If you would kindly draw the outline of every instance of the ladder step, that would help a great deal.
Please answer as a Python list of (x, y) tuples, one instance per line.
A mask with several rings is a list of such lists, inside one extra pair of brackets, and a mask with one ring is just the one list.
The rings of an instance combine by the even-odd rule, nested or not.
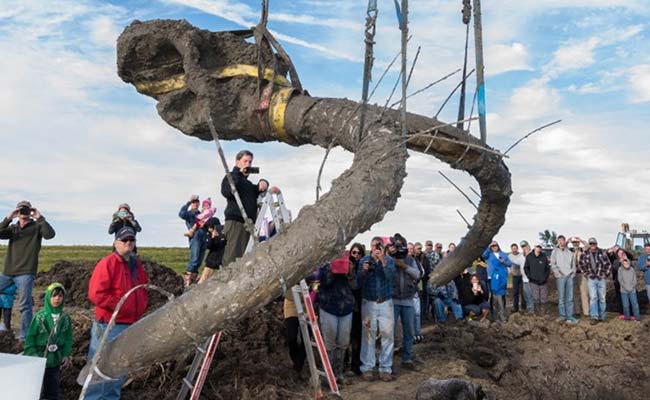
[(194, 385), (186, 378), (183, 378), (182, 383), (187, 386), (190, 390), (193, 389)]

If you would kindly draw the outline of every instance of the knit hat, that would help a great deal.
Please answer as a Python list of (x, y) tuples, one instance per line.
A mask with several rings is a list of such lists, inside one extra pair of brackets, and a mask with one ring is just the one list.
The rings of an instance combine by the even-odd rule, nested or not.
[(130, 208), (129, 204), (125, 203), (123, 203), (118, 206), (118, 210), (122, 209), (123, 208), (130, 212)]
[(202, 208), (211, 208), (212, 206), (211, 198), (209, 197), (204, 200), (203, 200), (202, 204)]

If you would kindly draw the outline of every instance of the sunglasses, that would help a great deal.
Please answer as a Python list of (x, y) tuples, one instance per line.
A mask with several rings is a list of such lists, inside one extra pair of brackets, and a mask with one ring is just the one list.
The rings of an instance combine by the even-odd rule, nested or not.
[(135, 242), (135, 238), (126, 238), (124, 239), (120, 239), (118, 240), (124, 243)]
[(352, 255), (356, 255), (360, 254), (360, 252), (356, 250), (352, 250), (350, 254)]

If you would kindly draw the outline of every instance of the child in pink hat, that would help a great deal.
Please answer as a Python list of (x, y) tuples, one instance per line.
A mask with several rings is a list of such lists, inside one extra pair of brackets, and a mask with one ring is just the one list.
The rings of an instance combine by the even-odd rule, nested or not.
[(209, 219), (213, 217), (216, 212), (216, 208), (213, 208), (212, 205), (211, 198), (208, 197), (207, 199), (203, 200), (201, 205), (202, 209), (200, 213), (196, 216), (196, 223), (183, 235), (191, 239), (197, 229), (202, 227)]

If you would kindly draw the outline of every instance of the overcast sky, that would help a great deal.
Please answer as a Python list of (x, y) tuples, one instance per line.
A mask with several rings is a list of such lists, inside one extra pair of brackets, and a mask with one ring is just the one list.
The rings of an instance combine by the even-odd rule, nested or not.
[[(183, 135), (163, 122), (156, 113), (155, 102), (121, 81), (116, 74), (115, 45), (117, 36), (133, 19), (184, 19), (201, 28), (217, 31), (253, 26), (259, 17), (259, 0), (15, 1), (0, 0), (0, 88), (0, 138), (5, 149), (0, 164), (4, 182), (0, 187), (0, 212), (7, 215), (19, 200), (28, 199), (42, 211), (58, 232), (54, 244), (110, 244), (107, 227), (118, 203), (129, 202), (143, 228), (140, 245), (186, 246), (184, 223), (176, 216), (180, 207), (192, 193), (212, 197), (222, 218), (224, 202), (217, 190), (223, 175), (214, 144)], [(629, 222), (632, 228), (650, 229), (650, 149), (647, 122), (650, 115), (650, 3), (646, 0), (492, 0), (483, 2), (489, 145), (502, 150), (539, 125), (561, 118), (563, 123), (535, 135), (517, 147), (508, 160), (514, 192), (505, 224), (496, 238), (504, 244), (525, 239), (535, 242), (539, 231), (547, 228), (567, 235), (596, 236), (603, 245), (612, 245), (621, 222)], [(363, 28), (366, 0), (271, 0), (269, 25), (294, 59), (304, 87), (313, 95), (360, 99), (363, 64)], [(433, 159), (413, 153), (408, 161), (407, 176), (396, 210), (357, 239), (367, 244), (371, 236), (400, 232), (410, 240), (458, 242), (466, 230), (455, 209), (471, 218), (474, 208), (437, 173), (441, 169), (471, 195), (469, 186), (478, 187), (471, 177)], [(461, 0), (411, 0), (409, 59), (421, 45), (421, 53), (410, 85), (415, 90), (462, 66), (465, 27), (460, 18)], [(280, 143), (251, 145), (239, 141), (223, 144), (230, 163), (240, 148), (251, 148), (264, 177), (282, 188), (295, 217), (300, 208), (315, 201), (316, 176), (325, 149), (306, 146), (295, 148)], [(392, 1), (380, 0), (374, 76), (378, 77), (399, 49), (400, 37)], [(458, 75), (409, 101), (410, 111), (433, 116), (458, 80)], [(336, 149), (325, 166), (323, 187), (351, 164), (351, 154)], [(396, 66), (372, 100), (383, 103), (397, 76)], [(439, 116), (446, 121), (454, 121), (458, 105), (457, 95)], [(470, 99), (474, 91), (473, 81), (468, 90)], [(477, 123), (470, 130), (478, 135)]]

